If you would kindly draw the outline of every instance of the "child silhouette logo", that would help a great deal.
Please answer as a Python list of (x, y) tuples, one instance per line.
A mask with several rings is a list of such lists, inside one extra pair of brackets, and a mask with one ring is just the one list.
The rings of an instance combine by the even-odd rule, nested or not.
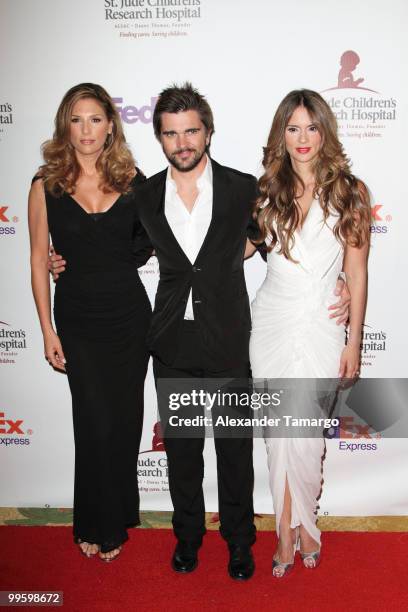
[(340, 58), (340, 69), (338, 73), (338, 82), (337, 86), (324, 90), (325, 91), (330, 91), (340, 89), (356, 89), (378, 93), (377, 91), (361, 86), (365, 79), (361, 77), (355, 78), (353, 74), (360, 62), (360, 58), (357, 52), (352, 50), (348, 50), (343, 52)]
[(165, 450), (163, 439), (163, 435), (160, 420), (154, 424), (153, 429), (153, 434), (152, 438), (151, 447), (147, 450), (141, 451), (139, 454), (154, 452), (164, 452)]
[(338, 76), (338, 88), (358, 88), (360, 84), (365, 80), (363, 78), (354, 79), (353, 74), (352, 74), (355, 69), (360, 62), (360, 57), (355, 51), (349, 50), (343, 53), (340, 59), (340, 63), (341, 67)]
[(152, 446), (152, 450), (155, 451), (164, 451), (164, 447), (163, 436), (160, 422), (157, 422), (154, 426), (153, 431)]

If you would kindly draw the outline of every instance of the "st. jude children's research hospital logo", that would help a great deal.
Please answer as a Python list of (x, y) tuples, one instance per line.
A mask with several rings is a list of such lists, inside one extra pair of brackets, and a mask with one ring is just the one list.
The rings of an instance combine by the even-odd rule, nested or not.
[(2, 139), (2, 134), (4, 134), (6, 129), (13, 124), (13, 109), (12, 105), (8, 102), (0, 102), (0, 142)]
[(105, 23), (111, 23), (121, 38), (129, 39), (152, 38), (158, 39), (163, 38), (187, 36), (191, 34), (194, 24), (200, 21), (202, 16), (201, 10), (204, 0), (103, 0)]
[(150, 450), (140, 451), (138, 461), (138, 474), (139, 490), (146, 493), (161, 493), (169, 491), (168, 482), (168, 473), (167, 458), (164, 447), (162, 431), (160, 422), (156, 422), (153, 427), (153, 433)]
[(202, 0), (104, 0), (105, 16), (105, 20), (174, 20), (179, 22), (188, 19), (199, 19), (201, 16), (201, 6)]
[(27, 334), (25, 330), (21, 328), (17, 329), (13, 329), (9, 323), (0, 320), (0, 364), (14, 364), (16, 359), (21, 351), (27, 349)]
[(354, 50), (348, 50), (342, 53), (339, 62), (340, 66), (337, 77), (337, 85), (322, 91), (338, 122), (340, 138), (375, 138), (382, 137), (387, 126), (397, 118), (397, 100), (392, 97), (383, 97), (380, 92), (367, 86), (365, 78), (359, 70), (360, 56)]
[[(379, 328), (375, 328), (371, 325), (364, 323), (361, 330), (361, 340), (360, 344), (361, 354), (361, 365), (364, 367), (377, 365), (375, 363), (377, 356), (383, 354), (388, 350), (387, 342), (388, 338), (387, 333), (384, 329)], [(348, 330), (346, 333), (346, 337), (348, 340)]]
[(362, 330), (361, 349), (361, 366), (373, 366), (378, 354), (383, 354), (387, 349), (387, 333), (382, 329), (376, 329), (367, 324), (363, 324)]

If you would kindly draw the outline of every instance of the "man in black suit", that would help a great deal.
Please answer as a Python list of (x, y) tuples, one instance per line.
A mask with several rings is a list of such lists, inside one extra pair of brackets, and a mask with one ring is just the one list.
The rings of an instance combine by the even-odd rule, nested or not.
[[(247, 235), (254, 238), (258, 230), (250, 213), (256, 196), (257, 182), (253, 176), (222, 166), (209, 158), (208, 151), (214, 127), (212, 112), (205, 98), (188, 84), (181, 87), (171, 87), (161, 93), (155, 108), (153, 122), (156, 135), (170, 164), (169, 168), (148, 179), (138, 190), (140, 219), (155, 249), (160, 268), (160, 278), (148, 340), (153, 359), (156, 382), (162, 379), (215, 378), (248, 379), (250, 374), (248, 349), (251, 323), (249, 302), (245, 282), (243, 264)], [(252, 438), (215, 437), (217, 460), (220, 530), (229, 547), (230, 557), (228, 568), (231, 577), (242, 580), (249, 578), (254, 569), (251, 547), (255, 540), (255, 527), (253, 521), (253, 485)], [(173, 526), (178, 542), (172, 561), (173, 570), (181, 572), (191, 572), (197, 565), (197, 552), (205, 532), (205, 515), (202, 485), (204, 437), (184, 438), (165, 436), (164, 442), (168, 458), (170, 491), (174, 507)], [(162, 421), (167, 421), (166, 407), (159, 404)]]

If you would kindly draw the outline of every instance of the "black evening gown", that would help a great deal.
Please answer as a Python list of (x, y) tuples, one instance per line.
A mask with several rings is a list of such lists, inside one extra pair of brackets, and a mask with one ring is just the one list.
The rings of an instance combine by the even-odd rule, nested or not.
[(150, 303), (137, 270), (150, 257), (152, 249), (137, 216), (138, 201), (133, 192), (137, 184), (146, 179), (138, 173), (132, 182), (132, 191), (119, 197), (109, 210), (103, 213), (89, 214), (67, 192), (57, 199), (46, 192), (46, 200), (49, 229), (56, 252), (62, 254), (68, 265), (56, 283), (54, 302), (54, 318), (67, 363), (66, 368), (71, 391), (75, 445), (74, 524), (74, 537), (83, 541), (100, 544), (102, 552), (108, 552), (127, 540), (127, 527), (139, 524), (139, 497), (137, 475), (137, 463), (143, 420), (144, 383), (149, 357), (146, 341), (151, 315)]

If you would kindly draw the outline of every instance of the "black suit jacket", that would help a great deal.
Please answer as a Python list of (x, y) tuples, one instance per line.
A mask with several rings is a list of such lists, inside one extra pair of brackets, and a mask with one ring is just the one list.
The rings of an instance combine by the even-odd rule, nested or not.
[(191, 263), (178, 243), (167, 221), (164, 211), (166, 178), (167, 170), (158, 173), (136, 189), (140, 220), (159, 259), (160, 277), (156, 296), (151, 327), (148, 336), (148, 342), (151, 353), (167, 365), (171, 365), (176, 358), (182, 323), (189, 294), (191, 287), (195, 320), (200, 332), (208, 361), (208, 368), (214, 371), (221, 371), (239, 364), (249, 362), (248, 348), (251, 323), (249, 301), (244, 277), (243, 258), (247, 236), (254, 240), (258, 233), (257, 225), (252, 219), (251, 211), (257, 192), (257, 182), (254, 176), (222, 166), (211, 159), (213, 175), (213, 207), (211, 223), (195, 262)]

